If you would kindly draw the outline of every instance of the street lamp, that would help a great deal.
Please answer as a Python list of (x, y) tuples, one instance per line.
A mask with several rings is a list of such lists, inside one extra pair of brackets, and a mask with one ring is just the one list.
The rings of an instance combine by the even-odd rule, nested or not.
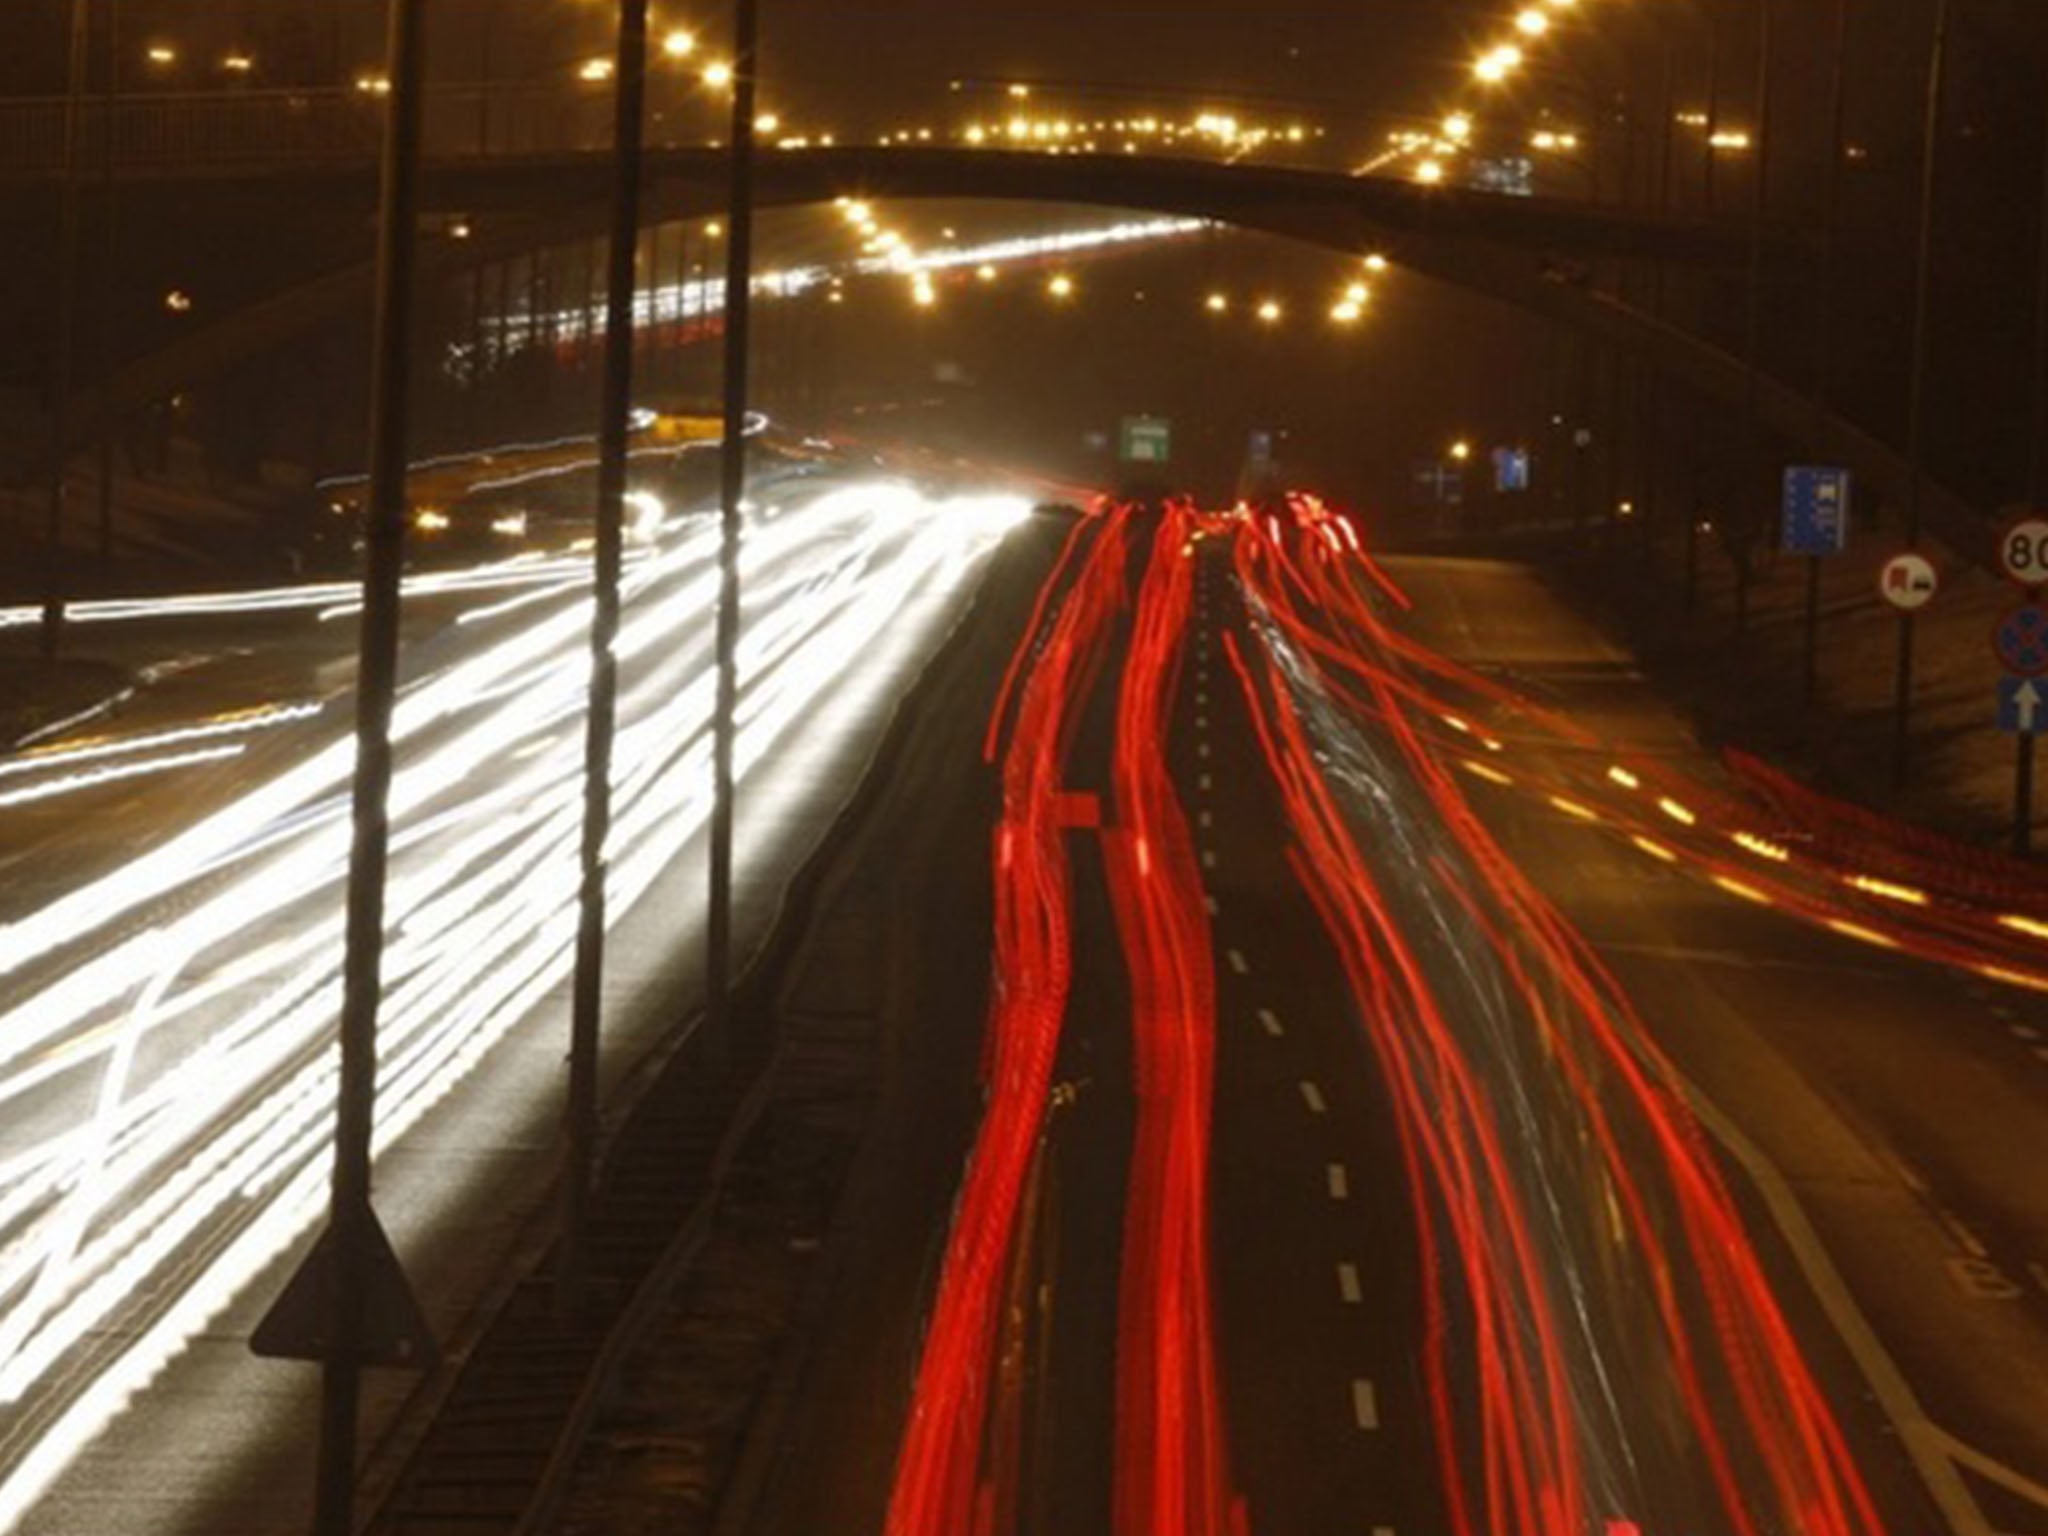
[(1472, 448), (1468, 441), (1461, 439), (1450, 444), (1449, 455), (1452, 460), (1461, 464), (1469, 461), (1472, 455)]

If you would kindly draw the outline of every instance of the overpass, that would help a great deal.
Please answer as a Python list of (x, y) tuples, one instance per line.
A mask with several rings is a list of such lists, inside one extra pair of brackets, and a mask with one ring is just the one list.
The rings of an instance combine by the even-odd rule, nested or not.
[[(1379, 251), (1408, 269), (1512, 305), (1649, 361), (1707, 394), (1735, 405), (1749, 400), (1751, 378), (1742, 360), (1598, 288), (1599, 263), (1622, 261), (1701, 271), (1731, 271), (1749, 255), (1745, 223), (1544, 197), (1522, 197), (1291, 166), (1156, 156), (930, 147), (806, 144), (764, 152), (756, 186), (761, 207), (792, 207), (849, 195), (871, 200), (1000, 200), (1137, 209), (1194, 217), (1356, 256)], [(611, 165), (600, 122), (576, 115), (601, 97), (444, 86), (429, 102), (423, 200), (428, 211), (474, 215), (476, 238), (435, 244), (422, 263), (429, 281), (604, 232)], [(295, 196), (369, 200), (383, 115), (376, 97), (346, 92), (272, 92), (220, 98), (123, 100), (112, 115), (114, 170), (137, 198), (194, 181), (289, 184)], [(372, 277), (366, 264), (328, 274), (238, 312), (124, 368), (103, 404), (119, 412), (151, 401), (368, 303)], [(1888, 498), (1904, 498), (1909, 478), (1903, 458), (1847, 421), (1820, 411), (1794, 386), (1766, 377), (1756, 393), (1772, 431), (1847, 464)], [(63, 168), (61, 102), (0, 103), (0, 196), (47, 190)], [(715, 147), (655, 144), (649, 152), (649, 220), (708, 216), (723, 207), (724, 158)], [(1936, 489), (1928, 498), (1931, 526), (1972, 552), (1986, 537), (1974, 511)], [(104, 105), (80, 113), (77, 146), (87, 165), (107, 149)], [(1776, 226), (1765, 233), (1775, 254), (1798, 248), (1799, 232)]]

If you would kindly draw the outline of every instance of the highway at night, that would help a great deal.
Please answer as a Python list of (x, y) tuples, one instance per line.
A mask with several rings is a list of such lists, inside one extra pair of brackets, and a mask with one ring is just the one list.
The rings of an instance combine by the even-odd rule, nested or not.
[[(13, 889), (48, 893), (12, 912), (3, 937), (11, 993), (5, 1028), (4, 1264), (5, 1522), (11, 1524), (157, 1374), (181, 1358), (318, 1219), (339, 935), (333, 896), (346, 859), (349, 750), (317, 698), (44, 748), (9, 765), (19, 838), (41, 820), (44, 846), (17, 855)], [(564, 980), (573, 936), (574, 889), (546, 871), (577, 823), (585, 580), (573, 564), (543, 557), (419, 585), (442, 614), (422, 639), (402, 705), (390, 965), (395, 1012), (383, 1082), (394, 1108), (379, 1140), (395, 1150)], [(768, 783), (748, 840), (760, 883), (794, 856), (777, 824), (815, 802), (827, 816), (874, 707), (860, 708), (944, 629), (969, 577), (1024, 506), (1013, 499), (932, 503), (898, 484), (767, 480), (746, 558), (763, 603), (749, 634), (741, 771)], [(705, 748), (707, 540), (701, 518), (648, 529), (630, 579), (613, 890), (622, 923), (646, 897), (678, 901), (673, 865), (699, 836), (705, 809), (685, 768)], [(520, 1079), (499, 1083), (509, 1148), (532, 1139), (552, 1109)], [(472, 1187), (439, 1179), (404, 1196), (446, 1213), (505, 1175), (480, 1154)], [(170, 602), (127, 622), (176, 631), (195, 605)], [(61, 835), (80, 815), (125, 831), (84, 844)], [(761, 777), (760, 756), (796, 731), (804, 750)], [(878, 648), (862, 644), (886, 617), (918, 616)], [(676, 985), (646, 953), (638, 991)], [(230, 607), (244, 626), (268, 623), (261, 597)], [(321, 621), (304, 602), (291, 605), (303, 632)], [(488, 770), (490, 793), (468, 792)]]
[(0, 55), (0, 1536), (2048, 1536), (2048, 88), (2042, 0), (1102, 0), (1060, 5), (762, 0), (11, 0)]
[[(834, 1302), (846, 1325), (822, 1350), (758, 1529), (792, 1533), (858, 1509), (857, 1529), (1367, 1530), (1873, 1531), (2030, 1529), (2043, 1383), (1997, 1367), (2040, 1347), (2041, 1298), (2024, 1264), (2044, 1214), (2023, 1151), (2040, 1137), (2041, 942), (2019, 914), (1787, 851), (1783, 820), (1703, 766), (1622, 659), (1510, 565), (1368, 559), (1348, 525), (1303, 502), (1284, 520), (1116, 513), (1076, 527), (1015, 670), (992, 692), (1003, 814), (989, 835), (996, 979), (975, 1071), (985, 1099), (949, 1223), (907, 1211)], [(847, 1401), (867, 1392), (900, 1408), (848, 1432)], [(1925, 1137), (1927, 1103), (1959, 1106), (1954, 1133)], [(1873, 842), (1865, 857), (1894, 872), (1903, 855)]]

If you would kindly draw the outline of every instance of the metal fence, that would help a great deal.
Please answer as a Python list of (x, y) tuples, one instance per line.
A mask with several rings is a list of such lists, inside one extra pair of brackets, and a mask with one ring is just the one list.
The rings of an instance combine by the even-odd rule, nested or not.
[[(122, 172), (245, 170), (374, 160), (381, 142), (386, 97), (367, 84), (343, 90), (141, 95), (116, 99), (110, 113), (104, 97), (82, 101), (77, 114), (77, 152), (81, 167), (103, 165), (110, 125), (114, 163)], [(548, 84), (451, 85), (431, 92), (424, 110), (428, 153), (444, 157), (541, 153), (603, 148), (609, 137), (608, 94)], [(35, 179), (61, 175), (66, 161), (67, 103), (62, 97), (0, 99), (0, 177)]]

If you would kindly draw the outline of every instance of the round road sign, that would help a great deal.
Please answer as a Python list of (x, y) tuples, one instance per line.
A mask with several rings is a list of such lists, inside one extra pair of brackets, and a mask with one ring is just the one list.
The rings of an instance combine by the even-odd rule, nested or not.
[(1999, 536), (1998, 555), (2001, 568), (2008, 579), (2030, 588), (2048, 584), (2048, 516), (2027, 516), (2008, 524)]
[(2048, 675), (2048, 607), (2027, 603), (2004, 614), (1994, 626), (1992, 637), (1993, 650), (2000, 663), (2010, 675), (2031, 678)]
[(1938, 575), (1933, 565), (1922, 556), (1910, 552), (1895, 556), (1880, 570), (1879, 589), (1882, 596), (1896, 608), (1909, 612), (1924, 607), (1934, 596), (1939, 586)]

